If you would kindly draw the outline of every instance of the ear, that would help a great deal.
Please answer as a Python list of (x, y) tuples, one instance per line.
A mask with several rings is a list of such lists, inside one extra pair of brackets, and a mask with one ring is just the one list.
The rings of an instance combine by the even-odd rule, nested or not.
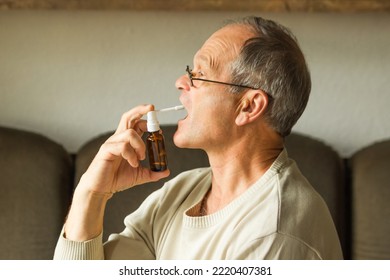
[(263, 91), (259, 90), (251, 90), (246, 93), (240, 101), (238, 107), (236, 121), (235, 119), (236, 125), (241, 126), (253, 122), (264, 114), (268, 105), (268, 97)]

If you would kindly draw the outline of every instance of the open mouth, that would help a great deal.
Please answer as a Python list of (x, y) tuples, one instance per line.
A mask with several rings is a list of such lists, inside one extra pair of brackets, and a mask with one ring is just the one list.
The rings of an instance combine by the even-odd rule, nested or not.
[(186, 119), (188, 116), (188, 112), (186, 108), (184, 106), (183, 114), (184, 118), (182, 119)]
[(183, 110), (180, 111), (180, 115), (178, 121), (178, 123), (185, 121), (188, 117), (188, 113), (187, 109), (183, 106)]
[(186, 119), (187, 119), (188, 115), (188, 113), (186, 109), (184, 108), (185, 109), (181, 112), (181, 116), (180, 121), (182, 121)]

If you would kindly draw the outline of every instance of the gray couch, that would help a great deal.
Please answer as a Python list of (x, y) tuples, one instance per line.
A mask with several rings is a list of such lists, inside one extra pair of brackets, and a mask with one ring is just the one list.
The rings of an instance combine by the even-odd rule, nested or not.
[[(51, 259), (57, 239), (68, 211), (74, 187), (101, 145), (111, 133), (106, 133), (88, 141), (76, 154), (70, 154), (59, 144), (39, 134), (0, 126), (0, 259)], [(374, 144), (361, 150), (348, 159), (341, 158), (333, 149), (317, 139), (294, 133), (285, 140), (289, 156), (296, 160), (302, 171), (327, 202), (337, 228), (346, 259), (390, 259), (390, 225), (389, 221), (390, 211), (390, 140)], [(162, 186), (163, 182), (158, 182), (135, 187), (113, 197), (109, 202), (105, 217), (104, 239), (112, 232), (120, 232), (123, 228), (123, 218), (129, 213), (135, 210), (148, 194)], [(171, 172), (170, 178), (185, 170), (208, 165), (208, 161), (204, 152), (197, 150), (177, 149), (172, 142), (172, 136), (175, 130), (175, 126), (163, 126)]]

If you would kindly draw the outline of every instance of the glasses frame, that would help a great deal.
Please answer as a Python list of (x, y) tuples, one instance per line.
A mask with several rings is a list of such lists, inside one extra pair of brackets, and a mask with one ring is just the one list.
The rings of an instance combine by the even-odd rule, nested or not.
[[(192, 73), (191, 70), (187, 64), (186, 71), (191, 83), (191, 86), (194, 87), (193, 80), (197, 80), (207, 82), (221, 84), (231, 86), (233, 86), (245, 88), (256, 90), (262, 89), (254, 87), (251, 86), (235, 84), (218, 81), (205, 79), (199, 78), (194, 78)], [(269, 95), (268, 92), (267, 95)]]

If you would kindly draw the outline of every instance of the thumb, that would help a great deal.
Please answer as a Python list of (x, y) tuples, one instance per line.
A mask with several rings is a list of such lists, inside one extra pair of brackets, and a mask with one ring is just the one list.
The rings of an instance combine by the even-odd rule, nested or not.
[(158, 181), (169, 176), (170, 174), (170, 170), (169, 169), (162, 171), (158, 172), (154, 172), (150, 170), (149, 169), (150, 173), (150, 180), (153, 182)]

